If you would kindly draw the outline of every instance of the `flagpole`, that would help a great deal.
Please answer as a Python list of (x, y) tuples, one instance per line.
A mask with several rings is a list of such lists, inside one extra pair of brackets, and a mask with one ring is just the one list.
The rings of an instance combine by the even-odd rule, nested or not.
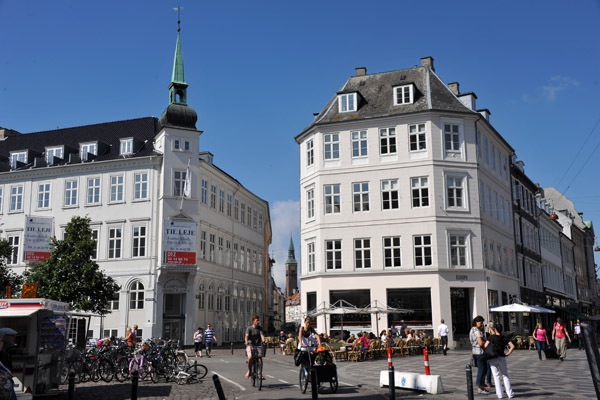
[[(184, 197), (191, 197), (191, 173), (190, 169), (191, 155), (188, 159), (188, 163), (186, 171), (186, 175), (184, 183), (184, 186), (181, 191), (180, 195), (181, 195), (179, 211), (181, 212), (182, 210)], [(189, 196), (186, 196), (186, 192), (187, 194)]]

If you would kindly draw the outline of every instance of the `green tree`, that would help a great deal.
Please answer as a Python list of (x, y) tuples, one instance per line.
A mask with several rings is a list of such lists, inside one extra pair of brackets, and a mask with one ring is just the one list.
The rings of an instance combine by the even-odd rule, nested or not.
[(6, 286), (11, 286), (12, 292), (14, 294), (20, 291), (23, 281), (23, 277), (13, 272), (11, 268), (6, 265), (6, 261), (12, 254), (12, 249), (8, 241), (4, 239), (0, 239), (0, 298), (5, 296), (5, 290)]
[(51, 239), (52, 248), (50, 258), (34, 266), (24, 273), (27, 283), (38, 283), (38, 296), (68, 303), (76, 310), (87, 311), (103, 315), (107, 313), (109, 302), (120, 288), (111, 277), (105, 275), (96, 262), (91, 259), (96, 247), (96, 242), (92, 237), (89, 218), (74, 216), (66, 227), (64, 240)]

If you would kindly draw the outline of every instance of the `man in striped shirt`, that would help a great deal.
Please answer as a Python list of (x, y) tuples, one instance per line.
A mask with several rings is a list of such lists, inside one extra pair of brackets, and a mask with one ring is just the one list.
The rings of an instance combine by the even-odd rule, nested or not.
[(204, 333), (205, 335), (206, 349), (207, 357), (209, 358), (211, 357), (211, 353), (213, 342), (216, 343), (217, 339), (212, 328), (211, 324), (207, 324), (207, 327)]

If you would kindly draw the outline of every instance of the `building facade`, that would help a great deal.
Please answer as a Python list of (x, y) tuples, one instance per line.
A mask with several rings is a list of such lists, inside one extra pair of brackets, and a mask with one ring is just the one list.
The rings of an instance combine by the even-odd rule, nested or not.
[[(435, 72), (432, 57), (425, 57), (419, 67), (384, 73), (367, 74), (365, 68), (357, 68), (356, 76), (349, 78), (308, 127), (295, 137), (300, 148), (302, 312), (343, 299), (358, 307), (364, 307), (375, 301), (394, 307), (415, 310), (410, 314), (380, 314), (380, 327), (396, 326), (402, 318), (412, 327), (431, 331), (443, 317), (453, 327), (451, 341), (466, 342), (473, 317), (479, 314), (489, 317), (489, 304), (506, 304), (519, 293), (511, 210), (510, 158), (514, 151), (490, 123), (488, 110), (477, 110), (475, 93), (460, 93), (458, 82), (446, 86)], [(344, 328), (374, 330), (376, 316), (358, 314), (344, 317)], [(317, 317), (317, 330), (339, 335), (341, 322), (338, 316)], [(516, 325), (517, 320), (509, 320), (507, 326)]]
[(95, 259), (105, 273), (113, 277), (122, 289), (110, 304), (112, 313), (92, 320), (92, 337), (123, 336), (127, 326), (138, 324), (141, 337), (162, 337), (179, 339), (189, 344), (197, 327), (212, 324), (220, 341), (241, 340), (252, 314), (265, 315), (267, 303), (268, 254), (271, 232), (268, 204), (214, 164), (212, 153), (198, 153), (201, 131), (196, 129), (197, 114), (188, 105), (180, 38), (178, 33), (168, 107), (159, 119), (152, 117), (25, 134), (3, 129), (0, 144), (0, 236), (8, 240), (15, 251), (8, 263), (16, 272), (22, 272), (31, 263), (24, 255), (31, 244), (26, 239), (25, 230), (30, 217), (44, 218), (51, 224), (55, 237), (62, 239), (65, 226), (73, 216), (89, 216), (97, 246)]

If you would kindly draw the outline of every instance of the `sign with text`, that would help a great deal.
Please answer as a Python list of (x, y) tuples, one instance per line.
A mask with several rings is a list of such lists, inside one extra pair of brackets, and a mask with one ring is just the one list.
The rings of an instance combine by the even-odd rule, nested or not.
[(50, 257), (50, 237), (52, 236), (53, 228), (53, 218), (45, 217), (34, 217), (30, 216), (26, 217), (25, 228), (25, 241), (24, 245), (25, 257), (25, 261), (43, 261)]
[(163, 229), (163, 264), (196, 264), (196, 234), (197, 228), (195, 222), (177, 221), (170, 221), (166, 220), (164, 224)]

